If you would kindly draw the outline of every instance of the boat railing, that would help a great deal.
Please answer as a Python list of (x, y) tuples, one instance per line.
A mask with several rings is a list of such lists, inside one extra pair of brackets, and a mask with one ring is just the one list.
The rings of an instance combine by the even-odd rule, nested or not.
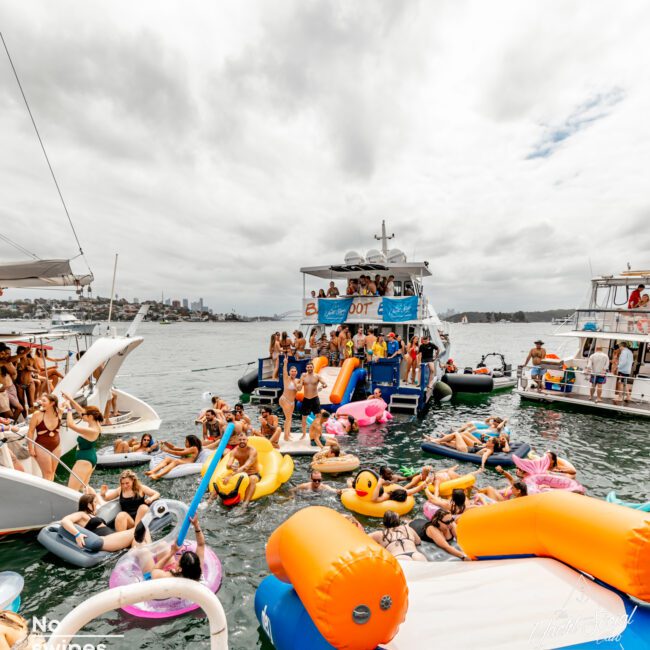
[(29, 438), (26, 434), (18, 432), (10, 432), (15, 437), (11, 438), (6, 436), (0, 437), (0, 445), (2, 445), (14, 441), (23, 440), (27, 441), (27, 449), (29, 449), (28, 445), (31, 444), (37, 447), (56, 460), (58, 464), (62, 466), (86, 489), (88, 489), (88, 485), (59, 457), (58, 457), (51, 451), (36, 441)]
[[(543, 363), (537, 366), (529, 365), (518, 365), (517, 370), (517, 378), (518, 388), (525, 391), (535, 391), (540, 378), (531, 376), (531, 369), (540, 367), (543, 371), (541, 391), (547, 394), (562, 394), (566, 395), (573, 394), (582, 396), (589, 395), (592, 384), (590, 378), (594, 375), (589, 369), (560, 363), (559, 364)], [(605, 383), (601, 384), (603, 388), (603, 397), (622, 400), (624, 387), (623, 381), (629, 377), (614, 374), (608, 372), (605, 376)], [(636, 380), (649, 380), (650, 378), (640, 371), (632, 378)], [(634, 399), (635, 402), (640, 401), (647, 402), (647, 399)], [(617, 392), (617, 385), (621, 390)], [(634, 382), (631, 389), (634, 390)]]
[(583, 332), (601, 332), (625, 334), (650, 334), (650, 311), (644, 310), (585, 309), (580, 309), (573, 315), (573, 330)]
[[(63, 618), (50, 636), (45, 646), (45, 650), (62, 650), (74, 647), (70, 642), (82, 628), (96, 618), (108, 612), (125, 606), (156, 599), (179, 598), (189, 600), (199, 605), (207, 615), (209, 626), (209, 647), (213, 650), (228, 650), (228, 638), (227, 621), (223, 607), (218, 597), (205, 586), (195, 581), (178, 577), (172, 577), (146, 581), (105, 590), (87, 599), (72, 610)], [(137, 647), (137, 643), (134, 639), (132, 643), (124, 644), (123, 647)], [(183, 643), (176, 643), (180, 648)]]

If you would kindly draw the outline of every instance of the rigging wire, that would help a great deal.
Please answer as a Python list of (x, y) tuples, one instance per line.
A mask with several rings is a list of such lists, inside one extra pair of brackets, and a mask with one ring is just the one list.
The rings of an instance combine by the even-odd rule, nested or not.
[(83, 257), (90, 273), (93, 274), (89, 264), (85, 256), (79, 239), (56, 177), (48, 156), (42, 139), (31, 110), (16, 69), (4, 38), (2, 32), (0, 32), (0, 39), (2, 42), (26, 107), (46, 161), (62, 204), (78, 247), (80, 255)]
[(41, 259), (35, 254), (16, 242), (12, 240), (7, 236), (1, 233), (0, 234), (0, 238), (24, 254), (28, 255), (32, 257), (37, 260)]

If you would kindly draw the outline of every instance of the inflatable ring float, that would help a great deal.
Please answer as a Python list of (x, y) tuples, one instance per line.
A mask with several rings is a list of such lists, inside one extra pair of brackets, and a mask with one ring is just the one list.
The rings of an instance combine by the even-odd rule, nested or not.
[[(292, 476), (294, 465), (290, 456), (281, 454), (278, 450), (274, 448), (268, 439), (257, 436), (248, 438), (248, 445), (256, 449), (258, 453), (258, 463), (260, 478), (256, 486), (252, 501), (273, 493)], [(225, 455), (219, 462), (210, 480), (209, 490), (218, 494), (225, 505), (234, 505), (242, 499), (249, 484), (249, 476), (244, 473), (227, 474), (227, 466), (229, 455)], [(201, 471), (203, 476), (208, 470), (210, 459), (207, 459)]]
[[(386, 511), (391, 510), (400, 515), (406, 514), (412, 510), (415, 504), (413, 496), (407, 496), (405, 502), (389, 500), (378, 502), (373, 502), (371, 498), (380, 477), (373, 470), (363, 469), (354, 477), (353, 487), (343, 490), (341, 497), (342, 504), (349, 510), (370, 517), (382, 517)], [(383, 488), (385, 492), (389, 493), (401, 487), (395, 484), (390, 484)]]
[(312, 471), (318, 471), (322, 473), (338, 473), (351, 472), (357, 470), (360, 464), (359, 458), (351, 454), (346, 454), (338, 457), (325, 458), (312, 462), (311, 467)]

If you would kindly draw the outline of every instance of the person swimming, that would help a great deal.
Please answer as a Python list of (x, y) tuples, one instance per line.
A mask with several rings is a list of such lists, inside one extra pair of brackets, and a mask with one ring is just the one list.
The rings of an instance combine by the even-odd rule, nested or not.
[(369, 535), (372, 539), (383, 547), (394, 556), (397, 560), (404, 561), (417, 561), (426, 562), (427, 558), (416, 548), (421, 543), (421, 539), (413, 529), (406, 524), (401, 522), (399, 515), (395, 512), (391, 510), (387, 510), (383, 516), (383, 531), (375, 531)]

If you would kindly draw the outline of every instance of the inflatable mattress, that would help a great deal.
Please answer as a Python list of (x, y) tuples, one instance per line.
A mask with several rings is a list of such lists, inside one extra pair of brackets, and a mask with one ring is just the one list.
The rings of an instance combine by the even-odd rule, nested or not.
[(112, 445), (99, 451), (97, 455), (97, 466), (102, 467), (125, 468), (143, 465), (149, 463), (153, 455), (143, 452), (114, 453)]
[[(473, 463), (480, 465), (482, 458), (480, 454), (459, 451), (453, 448), (440, 444), (426, 441), (421, 444), (422, 450), (428, 453)], [(512, 452), (492, 454), (487, 460), (486, 465), (493, 467), (500, 465), (503, 467), (511, 467), (515, 464), (511, 457), (515, 455), (522, 458), (526, 457), (531, 450), (530, 445), (524, 442), (514, 442), (509, 444)]]

